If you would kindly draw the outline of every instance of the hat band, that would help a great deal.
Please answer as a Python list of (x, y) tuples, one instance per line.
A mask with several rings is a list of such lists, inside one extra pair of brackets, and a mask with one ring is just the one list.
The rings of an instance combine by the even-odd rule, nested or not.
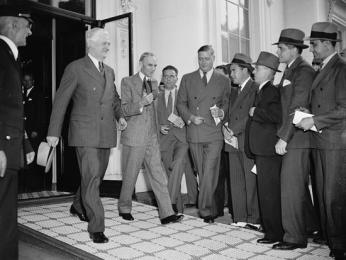
[(328, 33), (316, 31), (311, 31), (311, 35), (310, 38), (314, 38), (327, 39), (335, 40), (337, 39), (337, 35), (336, 31), (335, 33)]
[(235, 63), (240, 64), (249, 65), (249, 63), (247, 63), (244, 61), (240, 59), (234, 58), (231, 63)]
[(279, 42), (279, 43), (282, 42), (296, 44), (302, 44), (304, 43), (303, 40), (298, 40), (291, 38), (285, 37), (281, 37), (280, 35)]

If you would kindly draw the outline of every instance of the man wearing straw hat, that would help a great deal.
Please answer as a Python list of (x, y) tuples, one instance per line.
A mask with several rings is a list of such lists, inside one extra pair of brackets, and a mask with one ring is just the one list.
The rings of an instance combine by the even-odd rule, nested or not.
[(315, 78), (312, 84), (311, 97), (311, 112), (314, 116), (302, 119), (297, 125), (297, 127), (308, 130), (315, 126), (317, 130), (323, 132), (312, 132), (313, 137), (312, 141), (314, 146), (313, 157), (316, 179), (316, 186), (321, 216), (322, 231), (333, 254), (336, 259), (345, 259), (346, 243), (346, 130), (346, 64), (339, 56), (336, 51), (336, 42), (340, 41), (337, 37), (338, 33), (337, 26), (329, 22), (319, 22), (312, 25), (311, 34), (308, 39), (310, 42), (310, 51), (314, 53), (314, 57), (323, 59), (323, 63), (320, 71)]
[[(282, 124), (278, 132), (279, 139), (275, 147), (277, 153), (283, 156), (281, 172), (281, 193), (282, 215), (282, 222), (285, 233), (283, 241), (273, 246), (274, 249), (285, 250), (290, 250), (298, 248), (306, 248), (307, 244), (306, 230), (308, 225), (318, 221), (313, 218), (315, 214), (308, 188), (310, 167), (310, 134), (294, 127), (292, 123), (294, 111), (302, 107), (308, 107), (310, 90), (315, 72), (313, 69), (301, 56), (302, 51), (309, 47), (303, 43), (305, 34), (300, 30), (292, 28), (288, 28), (281, 31), (280, 37), (278, 42), (273, 44), (278, 46), (277, 52), (280, 62), (287, 65), (282, 78), (279, 88), (281, 93), (282, 113)], [(319, 229), (316, 227), (310, 227), (313, 231)]]
[(283, 239), (283, 231), (281, 221), (280, 178), (281, 161), (282, 157), (275, 152), (275, 145), (277, 141), (277, 132), (278, 128), (281, 123), (282, 114), (279, 89), (272, 84), (275, 73), (278, 71), (279, 61), (278, 57), (271, 53), (262, 51), (257, 60), (254, 74), (256, 82), (259, 86), (253, 105), (249, 111), (250, 117), (246, 127), (245, 151), (248, 157), (254, 158), (257, 172), (257, 182), (260, 212), (265, 236), (256, 242), (266, 244), (272, 244)]

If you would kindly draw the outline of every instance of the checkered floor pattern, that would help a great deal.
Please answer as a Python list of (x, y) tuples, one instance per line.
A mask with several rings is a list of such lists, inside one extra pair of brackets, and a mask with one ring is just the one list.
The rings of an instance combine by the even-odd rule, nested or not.
[(329, 250), (325, 247), (310, 242), (307, 248), (290, 251), (271, 250), (271, 245), (256, 244), (256, 240), (264, 235), (257, 232), (219, 223), (207, 224), (198, 218), (186, 215), (182, 222), (162, 226), (159, 221), (158, 213), (155, 207), (133, 201), (133, 213), (135, 221), (126, 221), (118, 216), (117, 200), (112, 198), (102, 198), (105, 211), (106, 236), (110, 239), (109, 243), (103, 244), (92, 243), (86, 230), (88, 224), (69, 214), (70, 203), (64, 203), (24, 207), (18, 209), (18, 222), (30, 228), (94, 255), (102, 259), (139, 259), (143, 260), (166, 259), (180, 260), (191, 259), (219, 260), (228, 259), (251, 259), (256, 260), (287, 259), (313, 260), (328, 259)]
[(48, 191), (44, 191), (25, 193), (21, 193), (17, 195), (18, 200), (36, 199), (41, 198), (47, 198), (61, 196), (72, 195), (72, 193), (68, 192), (54, 191), (50, 191), (46, 190)]

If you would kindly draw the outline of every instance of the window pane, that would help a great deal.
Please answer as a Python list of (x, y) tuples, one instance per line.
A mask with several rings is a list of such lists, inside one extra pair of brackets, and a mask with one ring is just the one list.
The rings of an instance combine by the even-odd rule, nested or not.
[(244, 7), (244, 8), (248, 9), (248, 0), (240, 0), (240, 6)]
[(86, 15), (91, 16), (91, 8), (92, 0), (57, 0), (53, 1), (49, 0), (33, 0), (31, 1), (38, 2), (56, 7), (67, 10)]
[(232, 33), (237, 34), (239, 33), (239, 28), (238, 23), (239, 19), (238, 14), (238, 7), (235, 5), (230, 3), (229, 2), (227, 6), (228, 14), (228, 31)]
[(250, 55), (250, 51), (249, 40), (245, 39), (241, 39), (241, 52), (245, 54)]
[(245, 9), (240, 8), (239, 15), (240, 16), (239, 19), (240, 35), (244, 37), (249, 38), (249, 24), (248, 11), (244, 10)]
[(239, 5), (239, 0), (229, 0), (229, 1), (234, 3), (238, 5)]
[(240, 52), (239, 47), (239, 38), (237, 37), (235, 37), (231, 35), (229, 38), (229, 59), (231, 60), (233, 57), (235, 53)]
[(225, 0), (224, 2), (221, 6), (221, 30), (227, 32), (227, 11), (226, 13), (227, 9), (227, 3)]
[(224, 32), (221, 36), (222, 44), (222, 62), (224, 63), (228, 63), (228, 44), (227, 33), (225, 36)]

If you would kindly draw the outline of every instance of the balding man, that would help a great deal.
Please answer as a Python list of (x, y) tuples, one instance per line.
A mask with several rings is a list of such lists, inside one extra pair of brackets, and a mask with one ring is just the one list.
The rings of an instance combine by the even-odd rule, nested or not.
[[(23, 114), (23, 107), (21, 89), (21, 85), (20, 68), (17, 62), (18, 54), (18, 46), (26, 46), (26, 38), (31, 35), (31, 20), (29, 15), (14, 7), (0, 6), (0, 232), (1, 236), (0, 251), (0, 259), (18, 259), (17, 214), (17, 171), (24, 164), (21, 158), (23, 146), (24, 129)], [(32, 151), (26, 158), (28, 164), (34, 159), (34, 154)]]
[(69, 64), (66, 68), (54, 101), (47, 139), (49, 145), (55, 147), (59, 140), (66, 110), (71, 100), (74, 100), (70, 118), (68, 143), (76, 148), (76, 153), (81, 175), (81, 185), (77, 192), (73, 203), (70, 209), (70, 213), (77, 216), (83, 221), (88, 221), (88, 231), (94, 243), (105, 243), (109, 240), (104, 234), (105, 227), (104, 218), (104, 209), (99, 194), (99, 188), (107, 167), (111, 148), (116, 146), (117, 142), (116, 120), (118, 120), (120, 130), (125, 129), (127, 124), (123, 116), (120, 99), (114, 84), (115, 77), (113, 69), (103, 63), (109, 50), (110, 40), (108, 32), (100, 28), (94, 28), (86, 32), (86, 39), (88, 52), (86, 56)]

